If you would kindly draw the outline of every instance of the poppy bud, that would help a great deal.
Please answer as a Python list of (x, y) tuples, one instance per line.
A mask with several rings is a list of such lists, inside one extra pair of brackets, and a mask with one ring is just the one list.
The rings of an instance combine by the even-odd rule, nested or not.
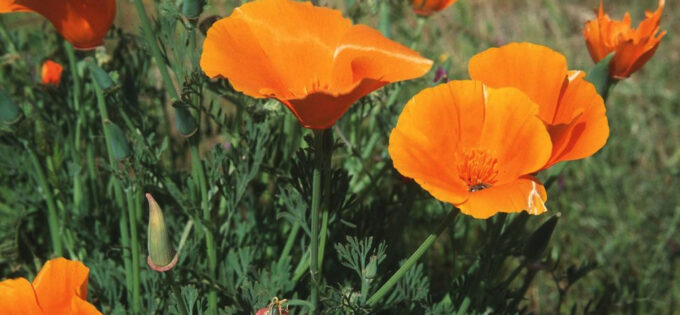
[(558, 216), (553, 216), (539, 227), (537, 230), (532, 233), (527, 242), (525, 246), (523, 251), (526, 258), (528, 262), (534, 262), (538, 260), (545, 250), (548, 244), (552, 234), (556, 226), (558, 220)]
[(199, 16), (202, 12), (204, 1), (202, 0), (184, 0), (182, 8), (182, 12), (185, 17), (190, 20), (196, 21)]
[(610, 77), (610, 61), (614, 58), (614, 53), (611, 53), (596, 64), (588, 73), (585, 78), (588, 81), (593, 84), (597, 91), (600, 96), (606, 101), (610, 87), (619, 80)]
[(369, 263), (366, 267), (365, 272), (365, 278), (370, 280), (374, 278), (375, 278), (377, 271), (377, 256), (373, 255), (370, 259)]
[(283, 305), (288, 301), (285, 299), (280, 300), (276, 297), (274, 297), (268, 307), (262, 308), (258, 310), (255, 314), (256, 315), (289, 315), (289, 313), (288, 309), (283, 307)]
[(120, 127), (114, 123), (107, 119), (103, 121), (105, 127), (109, 133), (111, 141), (111, 146), (112, 154), (117, 160), (121, 160), (126, 158), (130, 156), (130, 148), (124, 133)]
[(151, 269), (160, 272), (164, 272), (173, 268), (176, 264), (178, 259), (178, 255), (172, 246), (168, 237), (167, 231), (164, 220), (162, 211), (160, 207), (153, 198), (151, 194), (147, 193), (146, 197), (149, 203), (148, 247), (149, 255), (148, 254), (147, 262)]
[(22, 112), (16, 103), (14, 103), (10, 97), (2, 90), (0, 90), (0, 123), (10, 125), (15, 123), (19, 121), (22, 116)]
[(174, 106), (175, 110), (175, 119), (177, 127), (179, 131), (182, 136), (188, 138), (194, 135), (198, 128), (195, 120), (188, 109), (184, 107), (177, 102)]
[(90, 58), (87, 58), (87, 63), (93, 78), (100, 87), (105, 91), (113, 86), (113, 81), (106, 71), (102, 69), (99, 65)]
[(41, 70), (41, 83), (44, 85), (50, 85), (57, 86), (60, 84), (63, 68), (60, 64), (55, 62), (51, 60), (46, 60), (43, 64)]

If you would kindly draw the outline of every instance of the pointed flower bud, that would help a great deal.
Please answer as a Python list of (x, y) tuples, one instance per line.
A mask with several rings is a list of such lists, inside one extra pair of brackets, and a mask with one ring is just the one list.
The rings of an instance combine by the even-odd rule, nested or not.
[(107, 119), (104, 121), (104, 125), (107, 129), (111, 137), (111, 148), (113, 156), (118, 160), (124, 159), (130, 156), (130, 148), (127, 140), (123, 131), (119, 126)]
[(524, 255), (529, 262), (534, 262), (538, 261), (547, 247), (547, 246), (558, 221), (558, 216), (554, 216), (545, 222), (537, 229), (531, 234), (524, 248)]
[(148, 247), (149, 254), (147, 260), (148, 265), (154, 270), (160, 272), (164, 272), (171, 269), (177, 264), (178, 256), (169, 239), (166, 228), (162, 211), (160, 207), (154, 199), (151, 194), (147, 193), (146, 197), (149, 203)]
[(22, 112), (16, 103), (13, 102), (9, 95), (7, 95), (4, 91), (0, 90), (0, 123), (10, 125), (15, 123), (20, 120), (22, 116)]

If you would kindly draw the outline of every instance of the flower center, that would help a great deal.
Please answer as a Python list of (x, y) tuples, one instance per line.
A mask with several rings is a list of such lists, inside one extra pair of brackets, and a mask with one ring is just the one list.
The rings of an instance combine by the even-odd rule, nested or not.
[(457, 166), (460, 179), (466, 182), (469, 188), (469, 192), (476, 192), (491, 187), (496, 181), (496, 176), (498, 175), (497, 164), (497, 159), (492, 154), (485, 150), (477, 148), (465, 149), (457, 156), (458, 166)]

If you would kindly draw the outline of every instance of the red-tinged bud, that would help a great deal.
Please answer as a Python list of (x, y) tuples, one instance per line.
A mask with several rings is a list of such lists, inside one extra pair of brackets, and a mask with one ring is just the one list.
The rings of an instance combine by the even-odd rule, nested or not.
[(56, 86), (60, 85), (63, 68), (60, 64), (55, 62), (51, 60), (47, 60), (42, 64), (41, 75), (41, 83), (44, 85), (51, 85)]
[(268, 307), (262, 308), (258, 310), (255, 314), (256, 315), (289, 315), (289, 312), (286, 306), (285, 308), (284, 305), (288, 301), (285, 299), (280, 300), (276, 297), (274, 297)]
[(148, 192), (146, 196), (149, 203), (148, 247), (149, 254), (147, 260), (148, 265), (154, 270), (160, 272), (164, 272), (170, 270), (176, 265), (178, 259), (178, 255), (172, 245), (167, 233), (167, 231), (162, 211), (160, 207)]

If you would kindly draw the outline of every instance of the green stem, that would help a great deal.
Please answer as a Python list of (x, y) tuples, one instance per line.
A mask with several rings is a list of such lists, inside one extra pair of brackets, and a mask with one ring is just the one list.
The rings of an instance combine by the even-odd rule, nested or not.
[(173, 101), (179, 99), (178, 93), (172, 81), (159, 48), (154, 35), (150, 20), (145, 10), (142, 0), (134, 0), (135, 5), (140, 19), (144, 36), (151, 50), (152, 56), (156, 62), (162, 77), (165, 86)]
[(44, 194), (48, 210), (48, 223), (52, 245), (53, 251), (55, 256), (60, 257), (63, 255), (62, 244), (59, 229), (59, 225), (56, 207), (51, 189), (48, 184), (42, 167), (35, 153), (30, 149), (28, 149), (30, 159), (36, 171), (36, 177), (39, 185)]
[(411, 49), (416, 50), (420, 42), (425, 23), (427, 19), (428, 18), (419, 16), (417, 20), (417, 24), (414, 37), (413, 36), (412, 42), (410, 46)]
[(422, 256), (432, 245), (438, 237), (455, 218), (459, 212), (458, 208), (454, 208), (437, 228), (434, 232), (428, 235), (428, 236), (418, 248), (397, 271), (394, 275), (387, 280), (387, 282), (380, 287), (377, 292), (372, 295), (367, 302), (368, 306), (373, 306), (385, 296), (397, 283), (406, 273)]
[[(130, 248), (128, 228), (128, 215), (125, 209), (126, 205), (123, 198), (123, 190), (120, 182), (114, 175), (111, 179), (113, 184), (115, 197), (118, 208), (121, 209), (121, 215), (119, 225), (121, 233), (121, 242), (123, 249), (123, 257), (126, 273), (126, 281), (128, 293), (135, 292), (133, 270), (133, 264), (130, 255), (125, 252)], [(111, 145), (111, 136), (108, 129), (105, 125), (104, 121), (108, 120), (108, 114), (102, 88), (98, 85), (97, 80), (92, 80), (94, 88), (103, 131), (108, 155), (109, 163), (111, 169), (116, 169), (117, 164), (112, 152)], [(132, 309), (140, 309), (140, 307), (135, 305)], [(138, 286), (135, 290), (139, 291)], [(134, 301), (134, 296), (132, 300)]]
[[(132, 289), (133, 303), (132, 302), (133, 311), (138, 314), (141, 312), (140, 281), (140, 270), (139, 249), (137, 233), (137, 228), (135, 210), (135, 191), (128, 191), (127, 193), (129, 228), (130, 226), (130, 244), (132, 260), (132, 279), (133, 285)], [(134, 188), (130, 186), (130, 190), (134, 190)]]
[(327, 130), (314, 130), (314, 149), (315, 154), (313, 174), (312, 189), (311, 222), (311, 247), (310, 264), (311, 286), (311, 301), (312, 305), (311, 314), (317, 313), (318, 307), (320, 278), (319, 265), (319, 224), (320, 226), (319, 214), (322, 190), (321, 183), (322, 177), (322, 173), (327, 164), (326, 161), (330, 159), (330, 148), (326, 149), (325, 140), (326, 134), (332, 131)]
[(284, 248), (281, 253), (279, 257), (279, 262), (280, 262), (288, 256), (290, 252), (295, 241), (295, 240), (300, 228), (300, 224), (297, 222), (295, 222), (290, 231), (286, 242)]
[[(210, 274), (211, 276), (216, 277), (217, 255), (212, 232), (208, 225), (211, 220), (211, 214), (208, 197), (205, 174), (199, 154), (198, 149), (198, 141), (192, 138), (191, 142), (191, 156), (194, 176), (194, 180), (199, 182), (198, 183), (201, 199), (201, 208), (203, 212), (203, 223), (206, 242), (206, 248), (208, 256), (208, 262)], [(214, 290), (210, 290), (208, 298), (209, 305), (208, 314), (217, 314), (217, 294)]]

